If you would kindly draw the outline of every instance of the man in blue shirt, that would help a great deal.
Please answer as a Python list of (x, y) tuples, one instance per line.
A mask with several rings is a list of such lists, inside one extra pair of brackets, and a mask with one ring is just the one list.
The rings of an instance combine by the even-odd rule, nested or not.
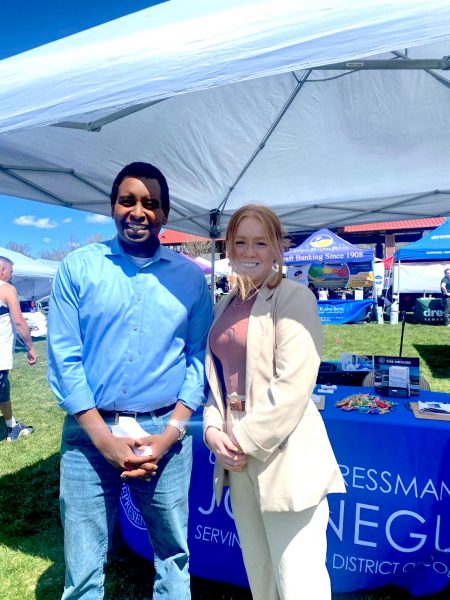
[[(67, 412), (62, 435), (60, 496), (65, 545), (66, 575), (63, 599), (91, 600), (103, 597), (104, 566), (116, 516), (122, 483), (126, 481), (146, 523), (155, 554), (154, 600), (184, 600), (190, 598), (187, 537), (188, 493), (192, 460), (192, 438), (186, 435), (185, 424), (204, 399), (204, 350), (212, 313), (210, 294), (203, 275), (194, 263), (160, 245), (158, 234), (167, 221), (170, 206), (167, 182), (160, 171), (148, 163), (133, 163), (123, 169), (115, 179), (111, 194), (112, 212), (118, 235), (109, 242), (92, 244), (75, 250), (63, 260), (55, 281), (50, 302), (48, 332), (49, 382), (63, 409)], [(149, 436), (137, 441), (132, 437), (117, 437), (112, 434), (112, 425), (124, 423), (123, 416), (133, 418)], [(144, 443), (150, 446), (151, 455), (140, 455)]]

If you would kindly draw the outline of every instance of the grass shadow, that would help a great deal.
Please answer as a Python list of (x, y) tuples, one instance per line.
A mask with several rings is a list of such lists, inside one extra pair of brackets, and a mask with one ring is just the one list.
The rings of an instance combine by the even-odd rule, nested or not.
[(0, 481), (0, 542), (10, 546), (11, 540), (21, 540), (22, 545), (31, 536), (54, 527), (59, 527), (59, 506), (58, 497), (59, 475), (59, 453), (55, 454), (11, 474), (4, 475)]
[(63, 559), (62, 533), (60, 524), (58, 495), (59, 481), (59, 452), (47, 458), (25, 467), (13, 473), (2, 476), (0, 480), (0, 544), (12, 550), (27, 555), (31, 563), (34, 557), (38, 557), (52, 564), (40, 577), (36, 586), (35, 597), (39, 600), (59, 599), (62, 589)]
[(433, 377), (437, 379), (446, 379), (450, 378), (450, 352), (445, 352), (445, 346), (439, 345), (435, 345), (413, 344), (413, 346), (421, 358), (428, 366)]

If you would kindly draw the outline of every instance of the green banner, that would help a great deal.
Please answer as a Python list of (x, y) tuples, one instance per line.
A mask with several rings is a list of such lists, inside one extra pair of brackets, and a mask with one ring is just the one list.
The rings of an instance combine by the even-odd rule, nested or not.
[(439, 325), (444, 323), (444, 314), (443, 305), (441, 299), (433, 298), (419, 298), (415, 300), (414, 313), (414, 318), (416, 323), (431, 324), (435, 324)]

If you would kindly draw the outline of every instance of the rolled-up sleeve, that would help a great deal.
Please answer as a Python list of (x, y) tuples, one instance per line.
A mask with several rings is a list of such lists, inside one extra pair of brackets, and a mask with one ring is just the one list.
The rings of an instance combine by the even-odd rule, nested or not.
[(61, 264), (55, 279), (50, 300), (48, 326), (48, 382), (59, 403), (60, 407), (70, 414), (74, 414), (95, 407), (94, 396), (88, 384), (82, 361), (83, 342), (79, 324), (79, 318), (78, 305), (79, 297), (77, 285), (73, 280), (69, 262), (66, 258)]

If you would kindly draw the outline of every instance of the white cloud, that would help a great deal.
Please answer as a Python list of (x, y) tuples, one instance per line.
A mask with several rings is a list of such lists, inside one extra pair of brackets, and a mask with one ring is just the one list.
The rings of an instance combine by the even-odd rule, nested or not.
[(67, 224), (72, 222), (72, 218), (69, 217), (64, 219), (60, 222), (63, 224)]
[(51, 238), (47, 237), (45, 237), (44, 236), (43, 241), (45, 244), (49, 244), (52, 241)]
[(41, 218), (37, 219), (34, 215), (25, 215), (14, 219), (14, 223), (20, 226), (32, 226), (41, 229), (52, 229), (57, 227), (57, 223), (49, 218)]
[(107, 216), (98, 214), (88, 214), (86, 218), (86, 222), (92, 224), (102, 224), (100, 225), (112, 223), (111, 222), (111, 218)]

